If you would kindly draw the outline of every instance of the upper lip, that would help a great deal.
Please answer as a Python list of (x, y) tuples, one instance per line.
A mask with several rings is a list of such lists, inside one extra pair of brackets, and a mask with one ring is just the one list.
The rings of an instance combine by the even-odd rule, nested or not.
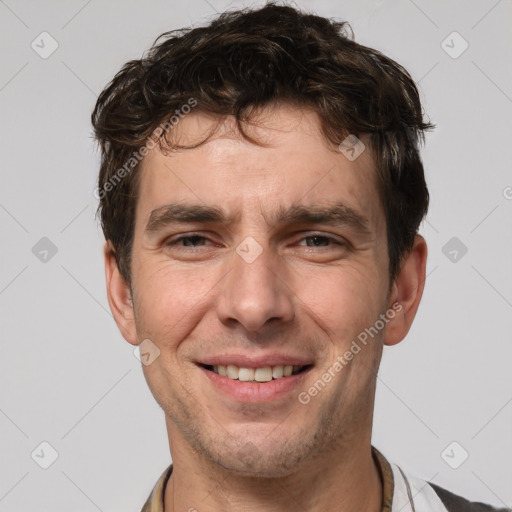
[(274, 353), (274, 354), (263, 355), (233, 354), (227, 354), (205, 357), (198, 361), (198, 364), (211, 366), (226, 365), (233, 365), (238, 367), (251, 368), (259, 368), (269, 366), (285, 366), (290, 365), (295, 366), (304, 366), (313, 364), (311, 359), (300, 356), (285, 354)]

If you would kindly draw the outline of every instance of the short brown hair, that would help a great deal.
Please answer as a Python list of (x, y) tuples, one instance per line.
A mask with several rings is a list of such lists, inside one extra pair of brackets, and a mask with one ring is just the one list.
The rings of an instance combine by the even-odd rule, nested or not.
[(292, 7), (271, 2), (258, 9), (245, 9), (223, 13), (205, 27), (176, 30), (162, 34), (142, 59), (128, 62), (99, 96), (91, 118), (101, 150), (101, 165), (98, 184), (102, 228), (106, 239), (113, 243), (120, 272), (128, 283), (131, 279), (131, 251), (133, 240), (141, 152), (156, 133), (161, 144), (162, 136), (171, 125), (167, 119), (193, 100), (195, 109), (218, 116), (234, 115), (243, 135), (242, 123), (250, 121), (250, 114), (256, 108), (278, 103), (292, 103), (311, 108), (319, 115), (323, 133), (327, 140), (337, 145), (348, 135), (368, 134), (376, 166), (386, 219), (391, 279), (397, 275), (403, 257), (411, 248), (420, 223), (427, 212), (429, 199), (419, 148), (426, 131), (434, 126), (424, 121), (421, 104), (415, 83), (404, 68), (378, 51), (355, 43), (349, 24), (298, 11)]

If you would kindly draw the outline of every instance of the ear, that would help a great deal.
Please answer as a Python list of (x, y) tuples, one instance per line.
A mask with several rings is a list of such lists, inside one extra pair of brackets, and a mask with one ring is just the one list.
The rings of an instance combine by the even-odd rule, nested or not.
[(395, 311), (395, 315), (387, 325), (384, 340), (384, 345), (395, 345), (404, 339), (408, 332), (415, 317), (423, 292), (426, 276), (427, 244), (422, 236), (416, 235), (411, 251), (407, 255), (402, 262), (401, 269), (392, 286), (388, 307), (390, 311)]
[(115, 256), (115, 251), (110, 240), (104, 243), (104, 254), (106, 285), (108, 302), (115, 321), (121, 333), (125, 340), (134, 345), (138, 345), (132, 299), (129, 285), (122, 276), (119, 271)]

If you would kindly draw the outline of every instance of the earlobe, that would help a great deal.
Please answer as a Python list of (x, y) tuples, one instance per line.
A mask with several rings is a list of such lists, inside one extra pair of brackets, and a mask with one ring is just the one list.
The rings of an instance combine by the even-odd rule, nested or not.
[(104, 258), (107, 296), (110, 308), (116, 323), (121, 333), (125, 340), (134, 345), (138, 344), (136, 333), (134, 313), (130, 287), (120, 273), (118, 267), (115, 256), (115, 251), (110, 240), (104, 243)]
[(422, 236), (416, 235), (413, 246), (411, 250), (404, 259), (399, 273), (395, 280), (391, 291), (389, 307), (395, 310), (395, 315), (391, 322), (387, 325), (384, 340), (384, 345), (395, 345), (404, 339), (408, 332), (415, 317), (423, 292), (426, 275), (427, 247), (425, 240)]

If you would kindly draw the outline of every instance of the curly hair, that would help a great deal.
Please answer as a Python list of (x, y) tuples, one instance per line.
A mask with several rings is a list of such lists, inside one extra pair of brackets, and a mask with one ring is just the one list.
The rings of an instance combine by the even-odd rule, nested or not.
[(417, 88), (409, 73), (400, 65), (380, 52), (356, 43), (348, 23), (305, 13), (291, 7), (271, 2), (258, 9), (242, 9), (221, 14), (207, 26), (175, 30), (162, 34), (142, 59), (127, 62), (100, 95), (92, 114), (92, 124), (102, 153), (98, 182), (99, 212), (105, 238), (113, 244), (120, 273), (127, 282), (131, 283), (131, 256), (141, 161), (151, 144), (164, 142), (174, 150), (184, 147), (171, 144), (165, 135), (171, 123), (165, 120), (174, 113), (180, 117), (185, 105), (215, 116), (234, 116), (241, 134), (253, 142), (244, 132), (243, 123), (250, 122), (254, 109), (280, 103), (291, 103), (312, 109), (318, 114), (325, 139), (337, 145), (349, 134), (367, 134), (377, 171), (379, 187), (386, 217), (390, 278), (396, 277), (403, 257), (411, 248), (420, 224), (428, 209), (429, 198), (419, 148), (432, 124), (425, 121)]

